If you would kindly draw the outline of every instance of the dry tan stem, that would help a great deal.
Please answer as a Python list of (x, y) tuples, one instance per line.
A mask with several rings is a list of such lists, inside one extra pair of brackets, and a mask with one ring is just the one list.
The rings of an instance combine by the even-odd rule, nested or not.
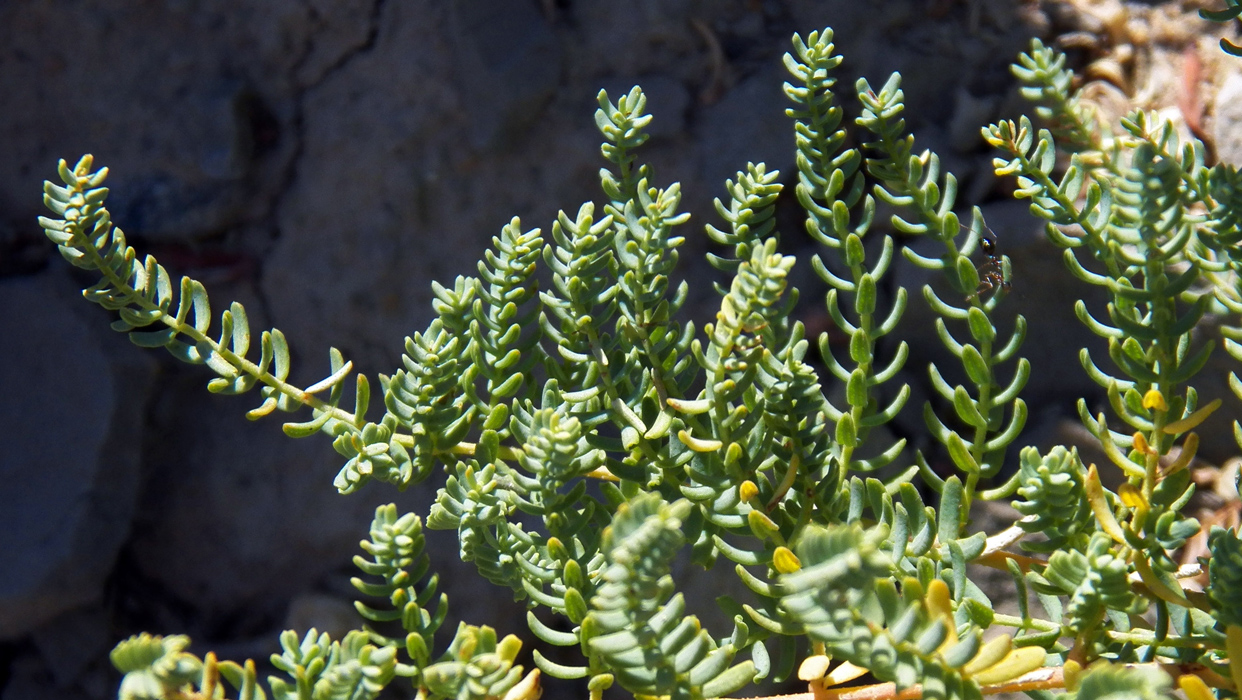
[[(898, 692), (893, 682), (864, 686), (818, 689), (812, 692), (752, 698), (746, 700), (920, 700), (923, 696), (921, 685), (915, 685)], [(984, 695), (990, 695), (1038, 690), (1053, 690), (1066, 688), (1063, 667), (1044, 667), (1005, 682), (984, 686), (980, 689)], [(1124, 665), (1128, 668), (1160, 668), (1175, 679), (1184, 675), (1197, 675), (1209, 686), (1221, 688), (1232, 688), (1232, 683), (1201, 664), (1188, 664), (1136, 663)]]

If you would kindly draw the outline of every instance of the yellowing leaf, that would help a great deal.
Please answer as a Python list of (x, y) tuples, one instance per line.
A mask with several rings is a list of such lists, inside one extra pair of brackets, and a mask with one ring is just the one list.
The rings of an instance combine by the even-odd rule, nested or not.
[(959, 641), (953, 616), (951, 593), (946, 582), (941, 579), (932, 579), (927, 588), (926, 600), (929, 611), (933, 617), (938, 617), (943, 620), (948, 633), (946, 638), (939, 648), (943, 650)]
[(1081, 678), (1083, 671), (1081, 664), (1071, 659), (1066, 661), (1063, 667), (1063, 677), (1065, 684), (1066, 690), (1073, 692), (1077, 691), (1079, 682)]
[(821, 679), (826, 675), (831, 663), (830, 657), (821, 654), (806, 657), (801, 663), (798, 670), (798, 679), (805, 681), (812, 681)]
[(929, 610), (933, 616), (952, 616), (951, 598), (951, 594), (947, 584), (941, 579), (931, 579), (927, 589), (926, 599)]
[(1185, 438), (1179, 455), (1175, 461), (1162, 470), (1160, 477), (1162, 479), (1187, 467), (1196, 455), (1199, 444), (1199, 438), (1197, 433), (1191, 432)]
[(1008, 634), (1004, 634), (987, 642), (975, 657), (961, 669), (968, 676), (986, 669), (998, 663), (1005, 658), (1012, 648), (1011, 638)]
[(779, 572), (785, 574), (793, 573), (801, 569), (801, 563), (797, 556), (790, 550), (786, 547), (780, 546), (776, 548), (773, 557), (773, 566)]
[(1222, 400), (1218, 398), (1184, 418), (1165, 425), (1162, 431), (1168, 434), (1178, 434), (1192, 429), (1196, 427), (1201, 423), (1222, 405)]
[(759, 490), (756, 484), (750, 480), (746, 480), (739, 486), (739, 497), (742, 502), (748, 502), (758, 495)]
[(696, 452), (713, 452), (720, 449), (724, 444), (717, 440), (696, 438), (692, 436), (685, 430), (678, 431), (678, 437), (680, 441), (692, 450)]
[(1201, 678), (1195, 675), (1188, 674), (1180, 676), (1177, 680), (1179, 688), (1183, 691), (1189, 700), (1215, 700), (1216, 697)]
[(1118, 494), (1123, 504), (1130, 508), (1141, 508), (1146, 509), (1148, 505), (1141, 492), (1136, 486), (1127, 482), (1122, 484), (1118, 490)]
[(981, 685), (989, 685), (1008, 681), (1041, 667), (1046, 657), (1046, 652), (1042, 647), (1032, 646), (1013, 649), (998, 663), (973, 675), (972, 679)]
[(849, 662), (844, 662), (825, 677), (824, 682), (825, 685), (835, 685), (853, 680), (869, 673), (869, 669), (855, 665)]
[(1226, 651), (1228, 652), (1229, 660), (1230, 674), (1237, 688), (1242, 688), (1242, 628), (1231, 624), (1227, 626), (1226, 641)]
[(769, 517), (761, 511), (755, 510), (751, 510), (747, 515), (748, 524), (753, 533), (758, 537), (765, 538), (775, 533), (779, 532), (779, 526)]
[(502, 700), (538, 700), (542, 694), (542, 690), (540, 682), (540, 672), (537, 668), (531, 670), (522, 680), (515, 685), (504, 695)]
[(1125, 538), (1124, 533), (1109, 506), (1096, 467), (1093, 463), (1089, 468), (1084, 487), (1093, 512), (1103, 530), (1119, 543), (1125, 544)]

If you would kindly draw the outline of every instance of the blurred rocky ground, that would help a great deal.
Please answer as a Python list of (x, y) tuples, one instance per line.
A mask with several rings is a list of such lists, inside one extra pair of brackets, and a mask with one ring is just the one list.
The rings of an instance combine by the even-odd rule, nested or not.
[[(592, 116), (600, 87), (615, 97), (640, 83), (648, 93), (652, 139), (643, 152), (661, 184), (680, 180), (692, 219), (682, 257), (684, 274), (698, 283), (687, 313), (702, 320), (713, 312), (702, 225), (718, 222), (710, 202), (748, 161), (764, 161), (792, 183), (794, 149), (781, 88), (790, 35), (831, 25), (836, 31), (844, 94), (859, 76), (879, 86), (894, 69), (903, 73), (910, 126), (961, 182), (960, 211), (981, 204), (1015, 270), (1011, 309), (1026, 315), (1032, 330), (1024, 350), (1039, 378), (1023, 393), (1033, 413), (1021, 445), (1075, 441), (1074, 399), (1100, 403), (1100, 392), (1078, 369), (1075, 350), (1094, 341), (1073, 316), (1072, 301), (1082, 294), (1006, 182), (994, 178), (979, 126), (1033, 111), (1018, 95), (1007, 64), (1036, 36), (1066, 49), (1093, 100), (1112, 118), (1136, 107), (1157, 110), (1206, 142), (1213, 157), (1242, 163), (1242, 60), (1223, 56), (1215, 42), (1236, 30), (1199, 21), (1196, 2), (921, 0), (632, 0), (172, 0), (114, 3), (73, 0), (12, 0), (0, 8), (0, 371), (0, 700), (112, 697), (118, 679), (105, 658), (114, 642), (139, 630), (193, 635), (196, 651), (264, 659), (285, 627), (352, 628), (350, 560), (377, 504), (391, 501), (426, 513), (434, 483), (401, 494), (380, 485), (343, 498), (330, 485), (340, 461), (325, 439), (287, 440), (273, 418), (249, 424), (242, 415), (255, 399), (208, 395), (205, 372), (132, 347), (78, 293), (88, 281), (69, 270), (37, 227), (41, 182), (54, 177), (56, 160), (89, 152), (112, 170), (110, 208), (136, 248), (207, 284), (218, 310), (235, 298), (246, 305), (254, 327), (281, 327), (295, 348), (295, 379), (310, 382), (326, 373), (328, 346), (337, 346), (369, 376), (397, 367), (403, 339), (428, 323), (430, 282), (472, 273), (482, 251), (513, 214), (546, 230), (558, 211), (598, 198), (599, 140)], [(458, 560), (454, 537), (433, 532), (431, 541), (456, 618), (523, 633), (523, 611)], [(780, 210), (785, 249), (800, 255), (796, 274), (808, 326), (826, 331), (821, 286), (805, 262), (815, 251), (791, 205)], [(917, 398), (894, 429), (919, 440), (926, 361), (941, 358), (929, 322), (910, 328), (914, 356), (906, 367)], [(1220, 462), (1235, 451), (1226, 430), (1203, 453)], [(900, 268), (894, 280), (916, 288), (919, 270)], [(909, 314), (926, 313), (916, 298)]]

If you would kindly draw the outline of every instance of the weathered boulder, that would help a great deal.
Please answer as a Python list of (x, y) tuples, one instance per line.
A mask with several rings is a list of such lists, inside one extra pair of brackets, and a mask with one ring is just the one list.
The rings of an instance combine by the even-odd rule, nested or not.
[(73, 294), (73, 282), (62, 268), (42, 276), (0, 279), (0, 417), (4, 438), (0, 442), (0, 566), (0, 640), (17, 639), (67, 610), (102, 599), (104, 583), (130, 530), (140, 485), (140, 459), (146, 398), (154, 365), (114, 334)]

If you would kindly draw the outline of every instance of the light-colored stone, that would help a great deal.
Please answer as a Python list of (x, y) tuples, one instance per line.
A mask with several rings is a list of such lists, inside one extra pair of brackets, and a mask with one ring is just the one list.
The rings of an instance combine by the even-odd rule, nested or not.
[(1212, 132), (1217, 155), (1220, 161), (1242, 166), (1242, 73), (1228, 76), (1215, 98)]

